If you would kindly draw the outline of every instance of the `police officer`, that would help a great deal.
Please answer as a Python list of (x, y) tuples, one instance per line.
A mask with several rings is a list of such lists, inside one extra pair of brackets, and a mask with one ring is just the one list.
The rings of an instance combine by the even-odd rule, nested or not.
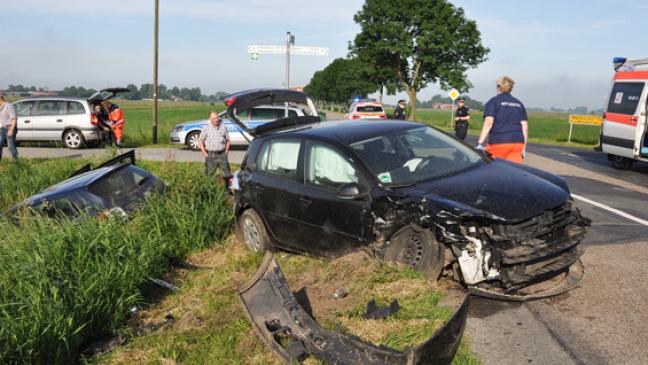
[(399, 120), (405, 120), (406, 118), (405, 107), (406, 109), (406, 101), (402, 99), (398, 101), (398, 104), (394, 111), (392, 119)]
[(484, 117), (484, 124), (478, 142), (477, 148), (484, 150), (483, 144), (488, 136), (488, 144), (485, 150), (495, 158), (501, 158), (520, 163), (525, 159), (528, 136), (528, 119), (526, 110), (521, 101), (511, 95), (511, 92), (515, 83), (511, 78), (504, 76), (497, 79), (497, 89), (498, 95), (492, 98), (485, 104)]
[(464, 98), (460, 98), (458, 101), (458, 106), (456, 110), (454, 119), (455, 123), (455, 135), (457, 139), (465, 140), (469, 126), (470, 115), (469, 114), (469, 108), (466, 107)]

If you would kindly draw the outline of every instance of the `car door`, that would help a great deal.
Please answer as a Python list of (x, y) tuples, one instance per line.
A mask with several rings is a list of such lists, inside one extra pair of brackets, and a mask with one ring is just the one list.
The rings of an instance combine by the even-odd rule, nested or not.
[(28, 141), (32, 139), (33, 132), (32, 129), (32, 117), (35, 112), (36, 101), (29, 100), (14, 102), (14, 107), (16, 111), (17, 119), (17, 124), (18, 132), (16, 135), (16, 141)]
[(63, 131), (65, 125), (66, 101), (60, 100), (40, 100), (37, 105), (36, 114), (31, 118), (32, 130), (32, 139), (35, 140), (56, 141), (61, 140)]
[(71, 127), (82, 131), (92, 129), (92, 126), (90, 122), (90, 111), (86, 110), (86, 106), (82, 102), (78, 101), (67, 101), (67, 109), (64, 122), (65, 127)]
[(367, 243), (372, 234), (370, 206), (370, 202), (368, 197), (356, 200), (349, 200), (338, 197), (337, 192), (341, 185), (352, 183), (358, 184), (368, 191), (367, 185), (356, 164), (347, 153), (327, 143), (308, 140), (305, 145), (304, 162), (304, 185), (303, 192), (298, 198), (300, 205), (300, 218), (302, 235), (304, 239), (302, 243), (309, 252), (325, 255), (334, 255)]
[(267, 141), (261, 148), (256, 165), (256, 173), (252, 175), (250, 182), (251, 186), (257, 197), (258, 211), (264, 218), (272, 234), (282, 248), (293, 249), (299, 246), (301, 240), (299, 233), (299, 197), (302, 189), (303, 171), (299, 166), (302, 142), (298, 139), (285, 139), (281, 138)]

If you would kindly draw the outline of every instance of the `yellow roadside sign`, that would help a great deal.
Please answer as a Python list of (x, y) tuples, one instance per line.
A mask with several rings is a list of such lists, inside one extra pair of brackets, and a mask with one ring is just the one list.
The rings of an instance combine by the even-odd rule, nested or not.
[(598, 115), (570, 115), (569, 118), (569, 123), (572, 124), (598, 125), (602, 125), (602, 116)]

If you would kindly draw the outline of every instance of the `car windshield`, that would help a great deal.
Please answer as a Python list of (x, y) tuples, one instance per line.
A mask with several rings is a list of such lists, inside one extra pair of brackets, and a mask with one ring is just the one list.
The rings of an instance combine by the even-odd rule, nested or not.
[(118, 205), (125, 204), (136, 197), (138, 188), (149, 180), (151, 176), (149, 173), (133, 165), (124, 165), (106, 176), (95, 182), (87, 189), (96, 195), (108, 200), (114, 205)]
[(421, 126), (356, 142), (351, 144), (352, 148), (365, 163), (376, 178), (386, 186), (410, 185), (427, 180), (450, 175), (472, 168), (483, 162), (483, 158), (475, 151), (442, 132), (427, 126)]

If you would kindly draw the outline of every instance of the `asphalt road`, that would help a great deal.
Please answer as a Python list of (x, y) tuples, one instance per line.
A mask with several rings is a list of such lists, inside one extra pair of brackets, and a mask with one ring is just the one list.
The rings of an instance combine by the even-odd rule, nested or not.
[[(586, 276), (580, 287), (558, 297), (524, 304), (516, 304), (480, 299), (473, 300), (467, 331), (471, 347), (485, 364), (648, 364), (648, 269), (645, 264), (648, 260), (648, 164), (636, 164), (631, 171), (614, 170), (603, 153), (576, 148), (546, 146), (531, 144), (528, 149), (529, 154), (525, 163), (563, 176), (568, 182), (577, 207), (594, 222), (584, 243), (586, 251), (582, 259), (586, 267)], [(145, 148), (136, 150), (139, 158), (153, 160), (203, 161), (198, 152), (168, 148)], [(76, 157), (106, 154), (104, 150), (87, 150), (73, 151), (57, 148), (19, 148), (19, 153), (26, 158)], [(245, 151), (233, 151), (230, 155), (231, 163), (240, 163)]]

